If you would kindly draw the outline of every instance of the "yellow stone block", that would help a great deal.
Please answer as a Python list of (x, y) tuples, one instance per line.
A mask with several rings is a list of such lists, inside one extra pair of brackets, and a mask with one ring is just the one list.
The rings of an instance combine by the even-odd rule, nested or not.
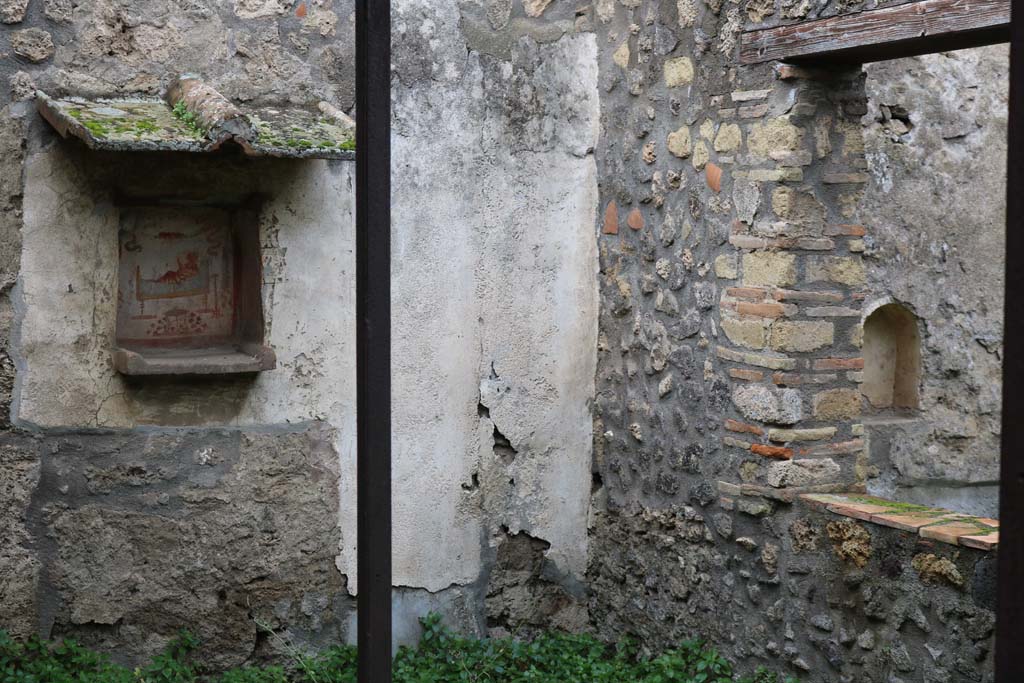
[(664, 74), (666, 85), (671, 88), (687, 85), (693, 82), (694, 78), (694, 68), (692, 60), (688, 57), (679, 57), (665, 61)]

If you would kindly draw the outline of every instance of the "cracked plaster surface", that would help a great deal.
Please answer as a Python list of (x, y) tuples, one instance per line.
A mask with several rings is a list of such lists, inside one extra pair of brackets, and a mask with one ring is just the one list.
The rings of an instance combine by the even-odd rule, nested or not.
[[(399, 2), (395, 31), (408, 33), (407, 61), (421, 42), (437, 48), (428, 61), (398, 62), (404, 84), (396, 92), (394, 221), (395, 583), (432, 592), (477, 584), (503, 535), (524, 531), (551, 544), (546, 556), (560, 573), (581, 578), (586, 567), (586, 524), (590, 490), (591, 419), (596, 340), (596, 166), (592, 153), (597, 137), (596, 45), (592, 34), (569, 35), (543, 44), (524, 38), (512, 50), (509, 62), (468, 50), (459, 30), (459, 8)], [(135, 428), (148, 426), (255, 427), (321, 420), (335, 428), (335, 449), (341, 458), (338, 571), (354, 577), (355, 540), (352, 163), (250, 161), (241, 169), (222, 159), (206, 171), (196, 162), (165, 164), (154, 158), (91, 154), (48, 136), (26, 162), (25, 241), (17, 290), (16, 356), (19, 372), (14, 415), (20, 425), (35, 428)], [(222, 192), (266, 191), (270, 196), (261, 217), (268, 340), (277, 352), (279, 368), (252, 379), (213, 379), (204, 381), (126, 382), (108, 360), (115, 321), (118, 217), (109, 188), (152, 177), (164, 187), (224, 185)], [(517, 457), (505, 463), (492, 450), (495, 427), (513, 442)], [(481, 397), (481, 385), (493, 366), (507, 385), (506, 394)], [(490, 418), (477, 413), (482, 401), (490, 407)]]

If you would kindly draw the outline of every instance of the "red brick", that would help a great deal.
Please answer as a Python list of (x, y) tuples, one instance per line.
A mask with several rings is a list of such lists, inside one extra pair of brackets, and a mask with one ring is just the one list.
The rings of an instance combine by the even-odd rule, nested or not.
[(785, 307), (777, 303), (758, 303), (738, 302), (736, 309), (740, 315), (748, 315), (766, 318), (777, 318), (782, 317), (785, 313)]
[(753, 444), (750, 449), (754, 454), (774, 459), (787, 460), (791, 460), (793, 456), (793, 450), (788, 448), (771, 446), (760, 444)]
[(832, 236), (848, 236), (861, 237), (866, 235), (866, 227), (858, 225), (838, 224), (840, 225), (830, 225), (826, 227), (825, 234)]
[(939, 509), (921, 512), (916, 511), (901, 513), (902, 512), (885, 513), (872, 516), (871, 521), (874, 523), (906, 531), (916, 532), (922, 527), (948, 519), (952, 519), (956, 516), (944, 514)]
[(845, 503), (849, 501), (845, 496), (834, 494), (799, 494), (798, 499), (810, 507), (817, 510), (826, 510), (828, 505), (836, 503)]
[(736, 368), (730, 368), (729, 374), (732, 378), (749, 381), (760, 381), (765, 377), (763, 372), (753, 370)]
[(763, 300), (767, 295), (767, 290), (759, 288), (752, 288), (732, 287), (725, 290), (726, 295), (731, 297), (752, 300)]
[(844, 301), (844, 294), (837, 292), (822, 292), (783, 290), (779, 289), (774, 292), (774, 298), (779, 301), (793, 301), (814, 302), (818, 303), (825, 302), (834, 302), (836, 303)]
[(922, 538), (936, 540), (953, 545), (957, 545), (960, 538), (964, 536), (976, 536), (983, 532), (976, 524), (972, 523), (968, 518), (964, 520), (953, 520), (933, 525), (926, 526), (921, 528), (919, 533)]
[(826, 359), (818, 359), (813, 362), (813, 370), (860, 370), (864, 369), (864, 358), (828, 358)]
[(605, 212), (604, 219), (603, 233), (613, 235), (618, 234), (619, 227), (617, 205), (613, 199), (608, 205)]
[(738, 433), (746, 433), (758, 436), (764, 436), (764, 430), (754, 425), (747, 424), (731, 419), (727, 419), (725, 422), (725, 428), (726, 430)]
[(959, 541), (960, 545), (971, 548), (982, 550), (993, 550), (999, 547), (999, 532), (997, 531), (983, 535), (969, 535), (960, 537)]
[(869, 503), (864, 503), (852, 501), (837, 502), (827, 506), (827, 510), (836, 514), (870, 522), (872, 515), (883, 513), (891, 510), (891, 507)]
[(729, 237), (729, 243), (734, 246), (741, 249), (763, 249), (767, 247), (769, 243), (766, 239), (745, 234), (734, 234)]
[(833, 374), (825, 374), (821, 375), (777, 372), (773, 374), (772, 380), (775, 384), (780, 385), (793, 386), (805, 384), (826, 384), (836, 380), (837, 376)]
[(638, 208), (634, 208), (629, 214), (627, 220), (627, 225), (632, 229), (636, 231), (641, 230), (645, 225), (645, 221), (642, 213)]
[(719, 193), (721, 189), (722, 173), (722, 169), (714, 163), (708, 163), (705, 170), (706, 174), (706, 180), (709, 188), (713, 190), (714, 192)]

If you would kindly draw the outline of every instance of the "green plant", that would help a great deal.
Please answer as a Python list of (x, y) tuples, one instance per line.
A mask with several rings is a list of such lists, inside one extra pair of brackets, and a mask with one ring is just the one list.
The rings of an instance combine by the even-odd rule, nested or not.
[(771, 672), (760, 666), (755, 672), (753, 676), (740, 679), (739, 683), (798, 683), (797, 679), (789, 676), (783, 677), (782, 675)]
[[(628, 639), (611, 646), (589, 635), (545, 633), (528, 642), (512, 639), (477, 639), (460, 636), (446, 628), (437, 614), (422, 618), (423, 634), (417, 647), (400, 647), (394, 662), (395, 683), (792, 683), (797, 681), (760, 669), (751, 677), (737, 679), (729, 662), (702, 641), (689, 641), (656, 657), (639, 656), (636, 644)], [(197, 659), (199, 640), (184, 630), (148, 665), (133, 671), (113, 664), (107, 658), (67, 640), (52, 644), (33, 638), (19, 644), (0, 630), (0, 683), (356, 683), (356, 650), (348, 646), (335, 646), (315, 655), (305, 653), (266, 625), (258, 624), (289, 658), (283, 665), (238, 668), (219, 674), (207, 673)]]
[(22, 643), (14, 641), (4, 632), (0, 630), (0, 683), (135, 683), (141, 680), (128, 670), (110, 663), (106, 657), (81, 647), (76, 642), (66, 640), (51, 645), (34, 637)]
[(179, 100), (172, 109), (173, 114), (196, 138), (201, 138), (206, 135), (206, 131), (199, 122), (194, 112), (188, 109), (183, 99)]
[(226, 672), (220, 679), (220, 683), (290, 683), (285, 668), (274, 666), (262, 668), (247, 667)]
[(136, 672), (139, 680), (148, 683), (192, 683), (196, 680), (198, 673), (197, 668), (189, 662), (189, 656), (199, 647), (199, 640), (192, 634), (182, 629), (175, 639), (171, 641), (163, 653), (155, 657), (150, 665)]

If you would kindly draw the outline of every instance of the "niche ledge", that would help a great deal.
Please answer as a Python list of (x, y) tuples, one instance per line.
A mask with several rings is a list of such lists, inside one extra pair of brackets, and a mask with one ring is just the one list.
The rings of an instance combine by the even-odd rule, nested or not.
[(192, 349), (138, 349), (114, 348), (113, 361), (117, 371), (127, 376), (212, 375), (256, 373), (276, 369), (276, 355), (271, 347), (259, 345), (244, 345), (240, 346), (211, 347)]

